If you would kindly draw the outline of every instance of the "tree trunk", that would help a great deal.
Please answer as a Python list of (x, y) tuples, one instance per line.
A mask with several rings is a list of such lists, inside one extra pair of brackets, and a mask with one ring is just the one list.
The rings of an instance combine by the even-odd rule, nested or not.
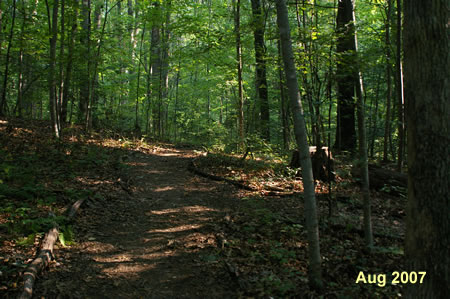
[(398, 148), (397, 165), (397, 169), (400, 173), (402, 171), (403, 163), (405, 131), (404, 110), (403, 84), (402, 60), (401, 43), (402, 30), (401, 17), (401, 0), (397, 0), (397, 46), (396, 69), (396, 90), (398, 111)]
[(135, 131), (139, 133), (140, 136), (141, 129), (139, 123), (139, 97), (141, 72), (141, 63), (143, 43), (144, 38), (145, 34), (146, 24), (144, 24), (144, 27), (141, 36), (140, 46), (139, 53), (138, 70), (137, 83), (136, 92), (135, 113)]
[(244, 137), (245, 139), (244, 130), (244, 108), (243, 110), (244, 102), (243, 88), (242, 75), (242, 70), (243, 66), (242, 57), (241, 38), (240, 31), (240, 12), (241, 0), (234, 0), (235, 12), (235, 18), (234, 22), (235, 26), (234, 28), (235, 32), (236, 44), (236, 58), (237, 62), (238, 84), (238, 120), (239, 124), (240, 150), (244, 150)]
[(65, 0), (61, 0), (61, 14), (60, 37), (60, 46), (59, 69), (59, 75), (58, 82), (59, 92), (56, 98), (57, 102), (57, 109), (58, 121), (60, 127), (62, 122), (66, 121), (61, 118), (62, 104), (64, 96), (64, 56), (65, 22)]
[(375, 105), (374, 112), (371, 114), (373, 119), (370, 122), (372, 126), (371, 132), (370, 153), (370, 157), (373, 158), (374, 156), (374, 152), (375, 142), (377, 138), (378, 124), (377, 125), (378, 117), (379, 97), (380, 86), (381, 84), (380, 79), (381, 75), (380, 74), (377, 80), (377, 84), (375, 94)]
[(87, 61), (82, 67), (82, 78), (80, 84), (80, 95), (78, 117), (78, 121), (84, 124), (87, 119), (88, 107), (90, 99), (89, 100), (90, 90), (90, 76), (91, 62), (90, 39), (91, 23), (90, 18), (91, 0), (82, 0), (82, 11), (81, 9), (82, 17), (81, 48)]
[(169, 26), (170, 28), (171, 6), (171, 1), (165, 1), (164, 10), (165, 15), (164, 17), (165, 21), (162, 32), (162, 40), (161, 47), (162, 45), (161, 62), (161, 87), (160, 116), (160, 134), (163, 138), (166, 134), (166, 126), (169, 124), (165, 120), (165, 115), (167, 115), (167, 107), (166, 103), (168, 99), (169, 87), (169, 50), (170, 50), (169, 45), (170, 33)]
[(10, 51), (11, 53), (12, 42), (14, 34), (14, 29), (16, 14), (16, 1), (13, 1), (12, 22), (10, 30), (10, 34), (9, 34), (7, 51), (5, 61), (5, 67), (2, 92), (0, 100), (0, 116), (4, 116), (6, 112), (7, 107), (6, 98), (7, 90), (7, 86), (9, 71)]
[(63, 92), (63, 97), (61, 107), (61, 121), (66, 123), (67, 119), (67, 111), (69, 99), (69, 93), (71, 84), (72, 74), (73, 58), (74, 50), (75, 36), (77, 28), (78, 10), (78, 0), (73, 0), (73, 7), (72, 24), (69, 41), (67, 61), (65, 74)]
[[(371, 215), (371, 209), (368, 165), (367, 142), (366, 132), (365, 111), (365, 105), (363, 81), (362, 74), (359, 68), (360, 63), (357, 60), (355, 72), (355, 87), (357, 98), (357, 107), (358, 129), (359, 153), (359, 166), (362, 180), (361, 183), (361, 191), (363, 199), (363, 222), (365, 241), (365, 245), (369, 251), (373, 246), (373, 239)], [(358, 51), (358, 44), (356, 30), (354, 32), (354, 46), (356, 55)], [(355, 26), (356, 24), (355, 12), (353, 8), (352, 13), (352, 22)]]
[(152, 27), (151, 42), (151, 90), (153, 101), (152, 105), (153, 125), (153, 136), (159, 136), (160, 128), (160, 114), (158, 108), (161, 97), (161, 54), (160, 25), (160, 21), (158, 20), (161, 16), (161, 10), (159, 2), (154, 2), (153, 14), (156, 19)]
[(321, 261), (319, 239), (319, 235), (316, 206), (315, 193), (311, 159), (309, 153), (309, 148), (303, 111), (299, 90), (290, 34), (290, 30), (287, 6), (285, 0), (276, 0), (277, 14), (277, 21), (280, 33), (281, 46), (286, 76), (289, 95), (294, 122), (294, 128), (297, 145), (299, 150), (302, 169), (304, 192), (306, 226), (308, 231), (308, 240), (309, 244), (308, 248), (309, 260), (309, 281), (312, 288), (319, 289), (323, 287), (321, 272)]
[(338, 11), (336, 21), (337, 27), (336, 31), (338, 36), (337, 43), (337, 50), (338, 58), (336, 74), (338, 106), (337, 109), (337, 118), (336, 141), (335, 148), (342, 150), (354, 151), (356, 147), (355, 112), (355, 107), (354, 98), (355, 94), (354, 89), (355, 84), (354, 75), (355, 74), (354, 67), (356, 60), (356, 54), (354, 41), (355, 27), (352, 22), (353, 0), (339, 0), (338, 7)]
[(270, 141), (270, 125), (269, 123), (270, 119), (267, 81), (266, 72), (266, 66), (264, 34), (264, 17), (260, 0), (251, 0), (253, 17), (255, 54), (256, 64), (256, 85), (257, 89), (256, 92), (260, 103), (261, 135), (265, 140)]
[(392, 0), (387, 0), (387, 5), (385, 31), (385, 37), (386, 59), (386, 79), (387, 85), (386, 112), (385, 125), (384, 138), (383, 157), (383, 161), (388, 161), (388, 148), (389, 140), (391, 132), (391, 102), (392, 96), (391, 73), (391, 52), (390, 33), (390, 29), (392, 5)]
[(450, 198), (450, 116), (450, 66), (449, 47), (450, 43), (449, 8), (447, 0), (404, 0), (404, 28), (405, 96), (408, 120), (408, 197), (405, 254), (407, 261), (407, 271), (427, 271), (422, 283), (410, 283), (406, 285), (406, 298), (447, 298), (450, 293), (450, 256), (449, 252), (450, 232), (449, 202)]
[[(55, 68), (56, 70), (56, 48), (58, 29), (57, 25), (58, 19), (58, 8), (59, 2), (58, 0), (54, 0), (53, 7), (52, 16), (48, 15), (49, 30), (50, 36), (50, 45), (49, 66), (48, 79), (49, 91), (50, 111), (52, 127), (54, 133), (56, 138), (60, 138), (60, 133), (59, 112), (56, 91)], [(48, 13), (50, 13), (50, 8), (47, 0), (46, 1), (47, 9)]]
[(278, 68), (280, 96), (280, 114), (282, 126), (283, 142), (283, 148), (286, 152), (289, 148), (289, 138), (290, 134), (289, 129), (289, 121), (287, 109), (286, 104), (285, 85), (283, 75), (282, 59), (281, 48), (281, 44), (279, 39), (277, 40), (278, 56)]
[(26, 13), (25, 4), (22, 0), (22, 11), (24, 15), (22, 22), (20, 31), (19, 46), (18, 62), (19, 68), (18, 66), (17, 99), (16, 105), (13, 113), (15, 114), (17, 108), (17, 116), (22, 119), (23, 105), (23, 97), (24, 75), (23, 69), (24, 61), (24, 47), (23, 43), (25, 27), (26, 19)]
[[(359, 155), (359, 164), (361, 176), (361, 191), (363, 199), (363, 222), (365, 241), (366, 247), (370, 250), (373, 245), (373, 239), (371, 215), (371, 205), (370, 198), (369, 179), (368, 164), (366, 131), (365, 114), (365, 104), (362, 74), (359, 72), (356, 78), (356, 92), (358, 101), (357, 105), (358, 127)], [(357, 42), (355, 39), (355, 45), (357, 50)], [(355, 38), (356, 40), (356, 33)]]

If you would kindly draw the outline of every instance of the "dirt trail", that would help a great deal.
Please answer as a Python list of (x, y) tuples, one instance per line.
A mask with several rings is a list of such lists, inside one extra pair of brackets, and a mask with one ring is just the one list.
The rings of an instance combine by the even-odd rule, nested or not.
[(128, 195), (124, 192), (101, 201), (89, 201), (81, 214), (76, 230), (77, 244), (67, 249), (61, 249), (56, 252), (57, 262), (37, 281), (35, 298), (219, 298), (236, 297), (237, 286), (225, 268), (217, 259), (220, 228), (220, 223), (235, 200), (235, 189), (224, 183), (214, 182), (194, 175), (187, 170), (187, 162), (194, 156), (190, 150), (161, 149), (154, 153), (148, 154), (134, 152), (125, 163), (129, 165), (127, 176), (132, 179), (132, 196)]

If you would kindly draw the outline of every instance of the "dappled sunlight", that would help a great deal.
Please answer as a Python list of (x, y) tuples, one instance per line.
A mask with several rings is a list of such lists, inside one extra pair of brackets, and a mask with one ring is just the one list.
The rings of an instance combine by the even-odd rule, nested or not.
[(189, 224), (187, 225), (182, 225), (180, 226), (163, 229), (155, 229), (147, 231), (149, 233), (170, 233), (179, 232), (196, 229), (200, 228), (204, 225), (194, 224)]
[(108, 253), (113, 252), (117, 250), (116, 246), (115, 246), (111, 244), (106, 244), (101, 242), (95, 241), (90, 241), (88, 242), (84, 242), (84, 247), (85, 252), (90, 253), (97, 253), (95, 254), (104, 253)]
[(167, 173), (167, 171), (163, 171), (155, 170), (152, 169), (152, 170), (149, 169), (145, 171), (145, 173), (150, 174), (158, 174), (158, 175), (162, 174)]
[(133, 257), (128, 254), (115, 254), (117, 255), (107, 256), (103, 256), (93, 257), (92, 259), (97, 262), (101, 263), (122, 262), (129, 262), (133, 260)]
[(179, 156), (179, 152), (177, 151), (173, 151), (175, 152), (165, 153), (156, 154), (157, 156), (168, 157), (177, 157)]
[(92, 186), (108, 184), (110, 185), (115, 183), (114, 181), (106, 179), (104, 180), (100, 180), (92, 178), (84, 177), (78, 176), (80, 177), (76, 177), (74, 180), (85, 185)]
[(143, 162), (138, 162), (134, 161), (132, 162), (125, 163), (128, 164), (126, 165), (133, 166), (148, 167), (149, 165), (148, 161), (147, 163)]
[(156, 192), (161, 192), (173, 190), (176, 188), (169, 186), (165, 186), (167, 187), (158, 187), (153, 190)]
[(131, 276), (135, 277), (139, 277), (140, 273), (156, 268), (156, 264), (150, 264), (136, 263), (132, 264), (126, 263), (120, 263), (115, 265), (115, 267), (113, 267), (102, 269), (102, 272), (111, 276), (121, 276), (126, 275), (128, 279)]
[(179, 213), (186, 212), (192, 213), (213, 212), (219, 212), (219, 210), (203, 206), (200, 206), (196, 205), (194, 206), (190, 206), (177, 208), (173, 208), (161, 210), (153, 210), (148, 212), (155, 215), (162, 215), (175, 213)]

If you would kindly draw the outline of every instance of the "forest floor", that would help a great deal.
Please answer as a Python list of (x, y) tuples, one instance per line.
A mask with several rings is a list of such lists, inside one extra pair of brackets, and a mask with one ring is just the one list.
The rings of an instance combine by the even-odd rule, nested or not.
[[(398, 297), (402, 291), (401, 285), (391, 285), (392, 272), (403, 270), (404, 207), (407, 201), (402, 197), (376, 191), (372, 192), (374, 230), (376, 247), (371, 253), (366, 252), (360, 226), (362, 211), (358, 188), (351, 179), (349, 162), (342, 162), (337, 171), (338, 176), (329, 201), (327, 186), (318, 184), (317, 190), (320, 219), (321, 254), (323, 258), (323, 276), (327, 286), (320, 294), (307, 288), (307, 244), (303, 218), (303, 201), (301, 197), (301, 181), (285, 169), (285, 162), (270, 157), (245, 161), (234, 155), (212, 154), (163, 143), (147, 143), (117, 136), (111, 132), (98, 132), (86, 137), (78, 127), (65, 129), (63, 142), (52, 141), (49, 127), (44, 122), (23, 122), (16, 120), (0, 120), (0, 202), (0, 297), (15, 298), (22, 287), (22, 273), (36, 253), (43, 234), (54, 221), (48, 214), (62, 215), (64, 208), (82, 197), (86, 199), (74, 223), (67, 223), (61, 215), (60, 225), (62, 232), (54, 253), (55, 259), (37, 281), (34, 296), (40, 298), (235, 298), (241, 297), (276, 298), (296, 297), (301, 298), (331, 298)], [(223, 181), (216, 181), (196, 175), (188, 169), (193, 160), (201, 171), (240, 182), (252, 187), (252, 191), (242, 189)], [(355, 283), (360, 270), (367, 274), (387, 274), (386, 287), (369, 284)]]

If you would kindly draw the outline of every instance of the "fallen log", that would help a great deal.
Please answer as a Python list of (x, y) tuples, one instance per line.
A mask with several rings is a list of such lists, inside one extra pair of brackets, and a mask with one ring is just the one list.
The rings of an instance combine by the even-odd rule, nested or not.
[(233, 185), (241, 189), (252, 191), (257, 191), (261, 193), (266, 196), (273, 196), (282, 197), (291, 196), (299, 194), (303, 194), (303, 192), (289, 190), (289, 191), (285, 190), (282, 188), (273, 186), (269, 186), (265, 185), (265, 189), (260, 189), (249, 186), (237, 181), (229, 179), (219, 176), (207, 173), (199, 169), (198, 168), (193, 160), (188, 164), (188, 170), (196, 174), (209, 179), (217, 181), (223, 181)]
[[(369, 185), (371, 189), (377, 190), (381, 190), (383, 189), (389, 193), (396, 194), (402, 193), (398, 189), (394, 188), (386, 188), (386, 186), (390, 186), (399, 187), (406, 189), (408, 180), (407, 174), (398, 172), (378, 166), (373, 164), (369, 164)], [(359, 171), (357, 167), (353, 167), (351, 172), (354, 177), (359, 178), (360, 176)]]
[[(18, 299), (27, 299), (32, 298), (34, 285), (38, 275), (45, 269), (46, 269), (51, 261), (54, 257), (53, 252), (54, 245), (59, 237), (59, 227), (55, 224), (53, 228), (49, 230), (45, 236), (40, 249), (39, 253), (35, 259), (31, 263), (24, 272), (23, 278), (24, 280), (24, 288), (22, 292), (18, 297)], [(66, 210), (67, 216), (70, 220), (74, 217), (81, 206), (86, 199), (81, 199), (76, 201), (73, 205)]]
[[(364, 230), (353, 226), (350, 227), (350, 229), (347, 225), (336, 223), (329, 226), (333, 231), (342, 230), (346, 231), (349, 233), (357, 234), (362, 237), (364, 237)], [(400, 242), (404, 240), (404, 236), (390, 233), (376, 232), (374, 232), (373, 235), (378, 238), (382, 238), (394, 240)]]
[(223, 181), (236, 186), (242, 189), (248, 190), (251, 191), (258, 191), (258, 190), (252, 187), (233, 180), (222, 177), (207, 173), (202, 171), (197, 168), (194, 161), (193, 160), (189, 162), (188, 169), (189, 170), (194, 173), (212, 180), (219, 181)]

